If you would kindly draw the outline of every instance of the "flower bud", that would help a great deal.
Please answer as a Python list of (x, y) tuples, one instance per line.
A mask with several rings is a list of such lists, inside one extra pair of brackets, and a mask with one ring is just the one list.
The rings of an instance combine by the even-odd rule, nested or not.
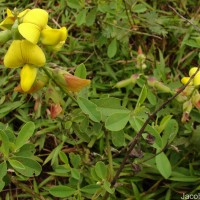
[(148, 77), (147, 80), (147, 84), (150, 86), (155, 88), (156, 89), (157, 89), (162, 92), (167, 93), (172, 93), (172, 91), (169, 87), (165, 85), (161, 82), (155, 79), (157, 78), (154, 77)]
[(191, 101), (192, 100), (189, 100), (183, 103), (183, 111), (189, 113), (190, 113), (193, 107), (193, 105)]
[(200, 95), (198, 91), (196, 91), (192, 96), (191, 101), (192, 99), (192, 104), (198, 109), (200, 109)]
[(67, 90), (73, 92), (78, 92), (83, 88), (89, 85), (90, 84), (90, 80), (86, 79), (84, 79), (74, 76), (67, 72), (63, 70), (57, 69), (55, 71), (54, 69), (52, 75), (57, 84), (65, 90)]
[(171, 93), (172, 92), (170, 88), (162, 83), (163, 82), (156, 81), (154, 87), (162, 92), (167, 93)]
[(134, 74), (129, 78), (118, 82), (114, 87), (118, 88), (122, 88), (128, 86), (130, 84), (135, 84), (138, 78), (139, 78), (139, 74)]
[(189, 121), (189, 115), (193, 107), (191, 100), (189, 100), (183, 103), (183, 114), (181, 120), (183, 123), (184, 123), (188, 121)]

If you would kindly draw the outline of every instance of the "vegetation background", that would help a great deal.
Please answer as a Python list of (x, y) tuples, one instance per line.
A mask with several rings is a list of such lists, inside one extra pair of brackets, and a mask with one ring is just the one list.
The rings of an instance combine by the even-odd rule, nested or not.
[[(0, 122), (1, 134), (0, 173), (1, 199), (128, 199), (144, 200), (155, 199), (162, 200), (179, 199), (185, 194), (198, 194), (200, 187), (200, 163), (199, 159), (200, 125), (200, 114), (198, 108), (193, 108), (188, 119), (183, 123), (183, 113), (188, 108), (175, 99), (162, 109), (150, 123), (131, 153), (114, 187), (110, 184), (125, 155), (124, 151), (140, 129), (148, 117), (148, 113), (152, 113), (170, 97), (176, 89), (182, 86), (180, 79), (188, 74), (190, 67), (199, 65), (200, 31), (199, 23), (200, 17), (200, 1), (196, 0), (69, 0), (19, 0), (15, 1), (7, 0), (0, 0), (0, 21), (4, 19), (6, 8), (22, 10), (37, 7), (47, 10), (50, 14), (49, 23), (52, 27), (67, 26), (69, 34), (66, 43), (61, 50), (48, 56), (47, 66), (65, 69), (81, 77), (87, 76), (91, 81), (90, 87), (84, 89), (78, 94), (74, 94), (75, 98), (79, 97), (78, 105), (67, 95), (59, 91), (59, 89), (51, 85), (34, 94), (22, 94), (12, 91), (20, 80), (15, 70), (6, 69), (3, 64), (3, 56), (7, 51), (9, 44), (1, 45), (0, 70)], [(52, 119), (51, 114), (51, 101), (59, 102), (63, 110), (61, 114)], [(148, 77), (153, 77), (162, 84), (161, 88), (152, 86)], [(17, 141), (19, 152), (12, 152), (11, 143)], [(21, 145), (19, 137), (29, 132), (30, 137), (23, 139)], [(141, 74), (138, 79), (130, 80), (133, 74)], [(143, 68), (138, 54), (142, 54), (146, 57), (142, 62)], [(27, 162), (18, 159), (16, 163), (17, 156), (26, 158)], [(4, 138), (4, 132), (9, 136), (8, 140)]]

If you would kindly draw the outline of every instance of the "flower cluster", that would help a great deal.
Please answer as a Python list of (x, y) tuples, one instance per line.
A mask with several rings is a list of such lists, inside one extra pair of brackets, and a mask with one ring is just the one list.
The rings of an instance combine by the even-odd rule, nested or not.
[(38, 68), (44, 66), (46, 62), (46, 58), (44, 53), (38, 44), (40, 43), (46, 48), (50, 50), (57, 51), (63, 46), (67, 37), (68, 33), (66, 28), (62, 27), (59, 29), (54, 29), (48, 26), (48, 14), (45, 10), (37, 8), (32, 9), (27, 9), (19, 13), (14, 10), (13, 12), (7, 8), (7, 15), (5, 19), (0, 23), (0, 28), (4, 30), (0, 32), (0, 43), (4, 43), (13, 38), (13, 40), (4, 58), (4, 65), (9, 68), (15, 68), (22, 67), (20, 74), (20, 85), (23, 92), (28, 92), (32, 87), (36, 79)]

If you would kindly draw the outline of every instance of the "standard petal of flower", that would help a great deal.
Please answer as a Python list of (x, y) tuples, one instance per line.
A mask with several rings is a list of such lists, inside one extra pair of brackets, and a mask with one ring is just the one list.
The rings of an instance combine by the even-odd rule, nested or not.
[(39, 28), (40, 26), (41, 31), (47, 24), (48, 20), (48, 14), (45, 10), (37, 8), (31, 10), (24, 16), (23, 21), (23, 23), (29, 23), (37, 25)]
[(200, 72), (198, 72), (194, 78), (193, 81), (194, 86), (196, 86), (200, 85)]
[(199, 68), (195, 67), (192, 67), (189, 72), (189, 76), (191, 77), (197, 70)]
[(37, 66), (35, 67), (40, 67), (44, 65), (46, 61), (45, 55), (42, 50), (38, 45), (35, 45), (25, 40), (22, 40), (21, 43), (21, 48), (22, 56), (24, 60), (24, 64), (31, 64)]
[(20, 83), (21, 87), (24, 92), (28, 92), (31, 88), (36, 78), (37, 72), (37, 68), (33, 66), (26, 64), (22, 69), (20, 75)]
[(14, 68), (22, 66), (24, 63), (24, 62), (21, 52), (21, 41), (19, 40), (14, 40), (11, 44), (4, 58), (4, 65), (9, 68)]
[(47, 26), (48, 18), (48, 14), (45, 10), (35, 8), (37, 9), (33, 9), (27, 12), (23, 18), (23, 21), (18, 27), (20, 34), (27, 40), (33, 43), (33, 44), (37, 44), (38, 40), (39, 40), (40, 32)]
[(67, 36), (67, 29), (64, 27), (63, 27), (59, 29), (55, 29), (47, 28), (42, 30), (41, 35), (41, 42), (45, 45), (56, 45), (60, 43), (60, 42), (64, 42), (66, 40)]
[(40, 36), (40, 30), (38, 26), (34, 24), (28, 23), (23, 23), (19, 25), (18, 28), (18, 29), (20, 33), (25, 39), (34, 44), (37, 44), (38, 41)]

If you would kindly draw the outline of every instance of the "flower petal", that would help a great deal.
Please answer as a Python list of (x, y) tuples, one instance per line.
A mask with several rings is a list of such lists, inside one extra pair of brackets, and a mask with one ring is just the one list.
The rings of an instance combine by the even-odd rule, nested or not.
[(24, 16), (23, 21), (23, 23), (29, 23), (37, 25), (41, 30), (47, 25), (48, 19), (48, 14), (45, 10), (37, 8), (31, 10)]
[(21, 41), (19, 40), (14, 40), (11, 44), (4, 58), (4, 65), (9, 68), (14, 68), (19, 67), (24, 64), (24, 62), (21, 52), (21, 47), (20, 45)]
[(200, 72), (198, 72), (194, 78), (193, 81), (194, 86), (196, 86), (200, 85)]
[(47, 26), (48, 18), (48, 14), (45, 10), (39, 9), (33, 9), (29, 11), (28, 11), (23, 18), (23, 21), (18, 27), (20, 34), (27, 40), (33, 43), (33, 44), (37, 44), (37, 42), (38, 42), (41, 30)]
[[(189, 82), (190, 77), (183, 77), (181, 80), (181, 81), (184, 85), (187, 84), (188, 80)], [(192, 85), (192, 81), (188, 84), (191, 85)]]
[(26, 64), (29, 64), (34, 65), (38, 67), (42, 66), (45, 64), (46, 60), (45, 56), (42, 50), (39, 46), (33, 44), (25, 40), (14, 40), (10, 46), (4, 58), (4, 64), (5, 66), (10, 68), (14, 68), (22, 66)]
[(37, 67), (43, 66), (45, 64), (46, 60), (45, 56), (41, 48), (37, 45), (35, 45), (25, 40), (22, 40), (21, 43), (21, 48), (22, 56), (24, 60), (24, 64), (31, 64), (36, 66)]
[(14, 15), (13, 15), (11, 10), (7, 8), (6, 13), (7, 11), (7, 16), (6, 17), (0, 24), (0, 28), (2, 28), (4, 30), (10, 28), (11, 28), (11, 27), (14, 23), (15, 19)]
[(45, 45), (56, 45), (60, 43), (61, 42), (65, 41), (67, 37), (67, 29), (64, 27), (63, 27), (59, 29), (55, 29), (47, 28), (42, 30), (41, 35), (41, 42)]
[(191, 77), (197, 70), (199, 68), (195, 67), (192, 67), (189, 72), (189, 76)]
[(37, 44), (38, 41), (40, 36), (40, 30), (38, 26), (34, 24), (28, 23), (23, 23), (19, 25), (18, 28), (18, 29), (20, 33), (25, 39), (34, 44)]
[(25, 16), (30, 10), (31, 9), (25, 9), (25, 10), (21, 12), (16, 16), (19, 18), (21, 18)]
[(37, 68), (33, 66), (26, 64), (22, 69), (20, 75), (20, 84), (23, 91), (26, 92), (30, 90), (36, 78), (37, 72)]

